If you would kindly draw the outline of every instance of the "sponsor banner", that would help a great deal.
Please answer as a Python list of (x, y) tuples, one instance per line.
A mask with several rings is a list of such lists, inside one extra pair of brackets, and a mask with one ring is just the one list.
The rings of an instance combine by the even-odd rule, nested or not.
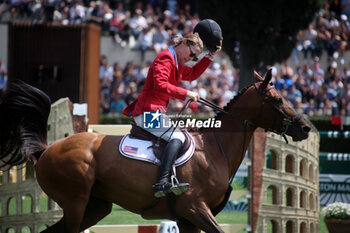
[(338, 202), (342, 202), (349, 203), (350, 201), (350, 175), (344, 175), (324, 174), (320, 174), (319, 177), (319, 184), (320, 200), (320, 204), (321, 206), (325, 206), (331, 203)]

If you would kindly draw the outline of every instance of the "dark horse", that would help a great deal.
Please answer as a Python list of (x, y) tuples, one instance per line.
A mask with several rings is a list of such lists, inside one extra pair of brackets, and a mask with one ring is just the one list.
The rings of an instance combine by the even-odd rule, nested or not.
[(272, 71), (268, 71), (264, 79), (255, 73), (257, 82), (244, 89), (223, 108), (227, 112), (218, 114), (215, 118), (222, 121), (222, 127), (217, 129), (204, 129), (192, 133), (196, 144), (196, 150), (191, 160), (177, 168), (177, 176), (181, 181), (190, 183), (190, 189), (179, 196), (170, 195), (160, 199), (153, 198), (152, 186), (156, 181), (158, 167), (152, 164), (127, 158), (119, 154), (118, 147), (121, 137), (104, 135), (96, 133), (80, 133), (57, 141), (49, 147), (46, 142), (47, 119), (50, 111), (50, 100), (42, 91), (21, 82), (16, 82), (11, 85), (0, 106), (0, 150), (1, 160), (7, 165), (16, 165), (28, 160), (34, 161), (37, 180), (43, 191), (62, 207), (64, 215), (60, 221), (48, 228), (43, 232), (62, 232), (76, 233), (94, 225), (111, 212), (112, 202), (117, 204), (148, 219), (169, 219), (176, 220), (181, 233), (191, 233), (203, 231), (208, 232), (223, 232), (214, 217), (225, 198), (229, 185), (229, 180), (237, 170), (254, 131), (258, 127), (281, 134), (290, 135), (295, 142), (307, 139), (310, 128), (291, 106), (270, 83)]

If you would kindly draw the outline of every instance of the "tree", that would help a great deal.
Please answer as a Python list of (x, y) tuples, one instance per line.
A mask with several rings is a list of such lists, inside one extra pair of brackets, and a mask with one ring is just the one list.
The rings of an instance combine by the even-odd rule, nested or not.
[(251, 0), (247, 1), (237, 0), (222, 0), (220, 1), (210, 0), (198, 1), (198, 7), (201, 19), (210, 18), (216, 21), (221, 26), (224, 38), (223, 49), (230, 57), (235, 67), (240, 67), (240, 77), (239, 90), (253, 82), (253, 69), (262, 70), (268, 65), (272, 65), (276, 62), (281, 62), (289, 57), (296, 44), (296, 36), (299, 30), (307, 28), (317, 12), (323, 4), (323, 0)]

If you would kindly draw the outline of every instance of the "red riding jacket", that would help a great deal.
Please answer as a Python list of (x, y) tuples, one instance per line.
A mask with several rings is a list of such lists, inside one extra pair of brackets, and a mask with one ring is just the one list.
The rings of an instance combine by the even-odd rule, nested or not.
[(211, 64), (212, 60), (206, 56), (202, 58), (199, 62), (192, 67), (185, 66), (179, 63), (177, 68), (175, 59), (170, 49), (166, 49), (159, 54), (153, 62), (149, 69), (145, 84), (140, 96), (123, 111), (123, 114), (133, 117), (143, 113), (145, 111), (156, 111), (158, 110), (164, 113), (166, 112), (170, 97), (176, 98), (181, 100), (185, 100), (187, 95), (187, 90), (184, 89), (178, 86), (181, 80), (192, 81), (198, 78), (205, 70)]

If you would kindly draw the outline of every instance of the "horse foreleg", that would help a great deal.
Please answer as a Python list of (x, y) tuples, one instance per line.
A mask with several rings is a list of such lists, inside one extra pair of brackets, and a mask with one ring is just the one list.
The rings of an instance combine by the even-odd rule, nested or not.
[(203, 201), (202, 203), (195, 207), (190, 209), (190, 212), (187, 213), (189, 214), (183, 215), (185, 218), (205, 232), (216, 233), (224, 233), (224, 232), (217, 222), (210, 209)]
[(66, 206), (64, 207), (63, 208), (63, 216), (61, 220), (55, 224), (42, 231), (42, 233), (78, 233), (79, 231), (80, 224), (82, 221), (84, 214), (85, 209), (87, 202), (87, 200), (82, 199), (78, 199), (78, 200), (66, 202)]
[(63, 233), (68, 231), (66, 230), (64, 225), (64, 221), (63, 217), (60, 221), (49, 227), (43, 231), (40, 232), (43, 233)]
[(84, 216), (80, 227), (80, 231), (82, 231), (94, 225), (110, 213), (112, 209), (112, 203), (92, 196), (90, 196), (90, 198), (84, 214)]
[(178, 221), (177, 224), (179, 228), (180, 233), (200, 233), (200, 229), (194, 225), (190, 222), (184, 219), (182, 219)]

